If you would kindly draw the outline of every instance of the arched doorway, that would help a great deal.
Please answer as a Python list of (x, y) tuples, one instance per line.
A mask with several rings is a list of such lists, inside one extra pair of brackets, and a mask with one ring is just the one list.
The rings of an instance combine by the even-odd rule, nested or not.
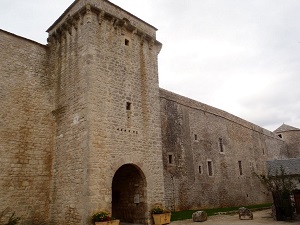
[(135, 165), (131, 164), (125, 164), (118, 169), (115, 174), (113, 178), (112, 187), (112, 216), (119, 219), (123, 222), (132, 223), (145, 224), (146, 218), (146, 180), (144, 175), (140, 168)]

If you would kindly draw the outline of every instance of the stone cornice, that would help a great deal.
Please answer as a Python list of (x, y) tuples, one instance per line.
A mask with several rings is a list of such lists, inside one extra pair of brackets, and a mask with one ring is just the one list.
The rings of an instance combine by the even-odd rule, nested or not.
[[(148, 41), (153, 46), (154, 44), (160, 46), (159, 51), (162, 45), (159, 41), (158, 41), (148, 34), (139, 29), (135, 26), (131, 24), (129, 20), (125, 18), (123, 19), (117, 17), (96, 7), (89, 4), (87, 4), (71, 16), (68, 16), (66, 20), (56, 29), (50, 33), (49, 29), (53, 29), (55, 24), (48, 29), (49, 35), (48, 42), (50, 42), (52, 38), (57, 38), (61, 36), (66, 30), (70, 35), (72, 30), (71, 28), (73, 27), (76, 29), (78, 28), (78, 24), (79, 20), (82, 26), (83, 22), (83, 17), (88, 13), (93, 13), (97, 15), (99, 25), (101, 25), (104, 20), (109, 20), (114, 28), (120, 27), (123, 31), (125, 29), (132, 33), (142, 37), (143, 41)], [(120, 32), (124, 34), (124, 31)]]
[[(45, 31), (48, 32), (60, 22), (58, 21), (61, 21), (69, 12), (80, 0), (75, 0), (64, 12), (50, 27)], [(150, 24), (137, 17), (129, 12), (123, 9), (117, 5), (116, 5), (109, 1), (105, 0), (103, 0), (114, 7), (119, 9), (125, 12), (129, 15), (135, 18), (141, 22), (148, 25), (150, 27), (157, 31), (157, 28), (156, 28)]]

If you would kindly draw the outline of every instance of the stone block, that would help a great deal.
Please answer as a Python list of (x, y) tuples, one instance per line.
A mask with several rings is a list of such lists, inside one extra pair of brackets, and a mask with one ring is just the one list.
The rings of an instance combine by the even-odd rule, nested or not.
[(242, 220), (248, 220), (246, 219), (250, 220), (253, 220), (253, 213), (251, 212), (252, 211), (244, 207), (240, 207), (242, 208), (239, 208), (239, 219)]
[(203, 222), (207, 220), (207, 213), (204, 211), (196, 211), (198, 212), (194, 212), (192, 215), (192, 218), (194, 222)]

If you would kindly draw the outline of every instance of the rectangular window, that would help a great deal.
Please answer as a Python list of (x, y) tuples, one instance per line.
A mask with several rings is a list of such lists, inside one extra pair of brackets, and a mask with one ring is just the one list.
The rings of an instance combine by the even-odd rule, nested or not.
[(197, 134), (194, 135), (194, 140), (197, 141)]
[(168, 162), (169, 164), (173, 164), (173, 156), (174, 155), (170, 154), (168, 156)]
[(202, 174), (202, 166), (199, 166), (198, 169), (199, 174)]
[(223, 139), (221, 138), (219, 138), (219, 142), (220, 152), (224, 152), (223, 143)]
[(130, 102), (126, 102), (126, 110), (131, 110), (131, 103)]
[(240, 175), (243, 175), (242, 166), (242, 162), (240, 161), (238, 161), (239, 171)]
[(212, 165), (212, 161), (208, 161), (207, 164), (208, 162), (207, 166), (208, 164), (208, 175), (211, 176), (213, 175)]

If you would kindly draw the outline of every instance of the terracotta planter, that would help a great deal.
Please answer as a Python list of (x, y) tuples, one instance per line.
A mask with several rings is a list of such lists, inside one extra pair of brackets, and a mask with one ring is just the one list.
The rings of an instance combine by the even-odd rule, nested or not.
[(119, 225), (120, 221), (121, 220), (110, 220), (112, 221), (99, 222), (95, 222), (95, 225)]
[(154, 221), (155, 225), (169, 224), (170, 222), (171, 217), (171, 213), (165, 213), (161, 214), (152, 214)]

